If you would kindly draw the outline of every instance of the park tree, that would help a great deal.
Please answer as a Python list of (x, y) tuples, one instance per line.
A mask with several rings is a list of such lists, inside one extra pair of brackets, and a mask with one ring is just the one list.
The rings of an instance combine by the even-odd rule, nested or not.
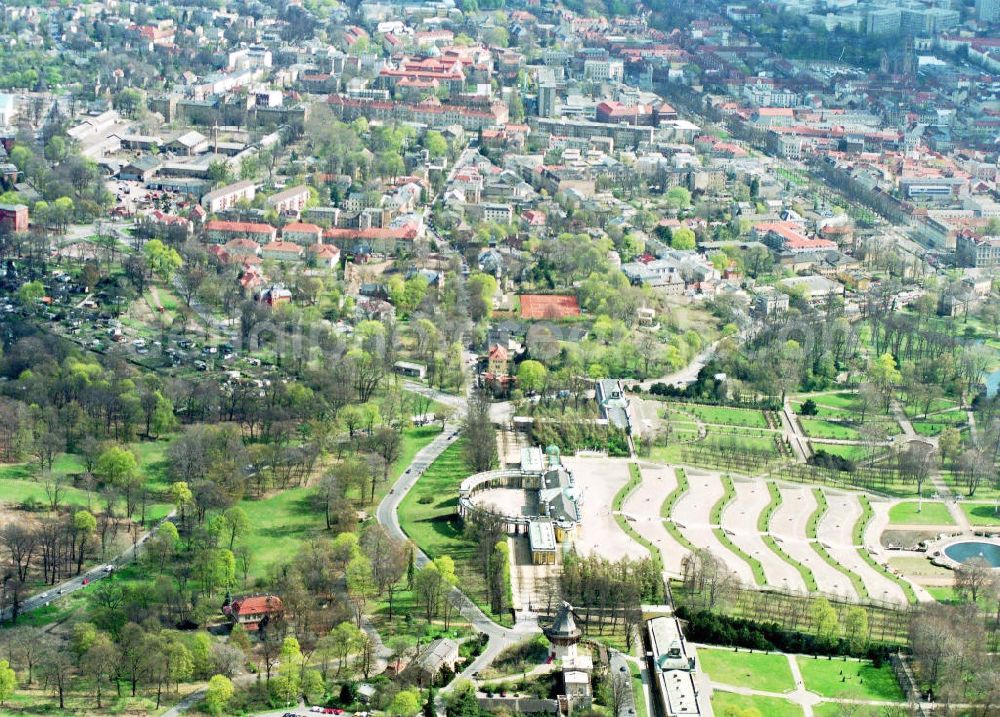
[(426, 620), (429, 624), (439, 613), (443, 594), (445, 590), (445, 584), (444, 579), (437, 567), (434, 563), (429, 563), (418, 571), (414, 579), (414, 590), (419, 602), (423, 607)]
[(679, 250), (693, 250), (696, 245), (696, 237), (694, 233), (690, 228), (685, 227), (681, 227), (673, 230), (670, 243), (672, 248)]
[(180, 522), (183, 527), (186, 521), (186, 508), (193, 503), (193, 494), (186, 481), (178, 481), (171, 484), (169, 491), (171, 500), (180, 514)]
[(832, 640), (839, 627), (839, 623), (836, 611), (825, 597), (820, 597), (815, 600), (812, 607), (812, 616), (815, 633), (818, 641), (823, 642)]
[(611, 715), (619, 715), (623, 713), (632, 695), (631, 672), (626, 672), (614, 671), (609, 674), (606, 683), (606, 694), (604, 697), (604, 702), (611, 710)]
[(77, 550), (77, 576), (81, 573), (86, 550), (89, 540), (97, 526), (96, 518), (88, 511), (81, 510), (74, 513), (72, 524), (76, 542)]
[(10, 666), (8, 660), (0, 660), (0, 706), (3, 706), (7, 700), (13, 696), (17, 687), (17, 680), (15, 671)]
[(248, 534), (252, 526), (246, 513), (240, 506), (234, 506), (225, 510), (219, 517), (219, 526), (222, 534), (228, 543), (228, 549), (232, 551), (237, 540)]
[(961, 435), (958, 429), (950, 427), (943, 430), (938, 438), (938, 448), (942, 465), (947, 461), (953, 463), (958, 456), (958, 452), (961, 445)]
[(177, 271), (181, 268), (183, 261), (179, 253), (173, 248), (168, 246), (158, 239), (152, 239), (143, 245), (143, 254), (151, 271), (165, 282), (170, 282)]
[(868, 371), (869, 379), (879, 390), (885, 409), (888, 409), (895, 388), (902, 379), (902, 375), (892, 354), (887, 352), (882, 354), (871, 361)]
[(215, 675), (209, 680), (205, 695), (205, 705), (208, 712), (213, 715), (221, 715), (225, 710), (234, 693), (234, 689), (231, 681), (223, 675)]
[(435, 130), (429, 130), (424, 134), (423, 144), (429, 155), (433, 159), (439, 158), (446, 155), (448, 151), (448, 146), (447, 141), (441, 133)]
[(387, 709), (387, 714), (393, 717), (412, 717), (418, 713), (421, 705), (420, 698), (420, 691), (414, 688), (410, 688), (397, 693), (390, 704)]
[(676, 213), (691, 206), (691, 194), (689, 190), (683, 187), (678, 186), (670, 188), (667, 193), (665, 198), (669, 209)]
[(95, 697), (98, 709), (103, 708), (102, 701), (104, 684), (113, 673), (119, 656), (117, 648), (108, 635), (101, 633), (97, 633), (82, 658), (82, 667), (85, 674), (92, 679), (95, 691)]
[(922, 489), (923, 485), (930, 475), (935, 459), (935, 452), (932, 445), (919, 441), (912, 441), (900, 452), (898, 461), (899, 471), (902, 477), (915, 483), (918, 497), (922, 497)]
[(860, 606), (852, 606), (847, 611), (844, 617), (844, 622), (843, 631), (851, 651), (856, 653), (861, 650), (867, 640), (869, 627), (868, 614), (866, 610)]
[(322, 675), (319, 670), (309, 669), (304, 672), (302, 680), (301, 689), (303, 695), (308, 703), (317, 704), (323, 702), (326, 694), (326, 687)]
[(94, 473), (102, 482), (120, 488), (124, 487), (138, 474), (138, 465), (134, 454), (124, 447), (113, 445), (101, 452), (95, 465)]
[(955, 569), (955, 590), (969, 603), (976, 604), (980, 597), (985, 594), (994, 581), (1000, 579), (995, 576), (992, 567), (984, 558), (976, 556), (968, 559)]
[(469, 397), (467, 413), (464, 424), (466, 458), (473, 471), (478, 472), (489, 470), (495, 466), (498, 459), (495, 432), (490, 415), (490, 403), (488, 395), (482, 390), (477, 390)]
[(33, 309), (45, 295), (45, 289), (43, 283), (38, 280), (23, 283), (18, 289), (16, 293), (17, 298), (20, 304), (26, 308)]
[(529, 394), (536, 393), (542, 389), (545, 383), (547, 373), (547, 369), (540, 361), (529, 359), (522, 362), (519, 366), (517, 375), (518, 385), (524, 392)]

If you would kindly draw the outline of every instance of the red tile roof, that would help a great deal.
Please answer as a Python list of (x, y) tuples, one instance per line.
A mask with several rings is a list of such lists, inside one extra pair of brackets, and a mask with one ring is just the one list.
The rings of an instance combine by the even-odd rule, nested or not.
[(278, 240), (271, 242), (263, 246), (262, 250), (266, 252), (281, 252), (294, 253), (298, 254), (302, 252), (302, 247), (295, 243)]
[(275, 228), (269, 224), (246, 222), (227, 221), (219, 220), (211, 220), (206, 225), (206, 231), (223, 231), (237, 233), (248, 233), (271, 234), (275, 232)]
[(231, 613), (241, 616), (256, 616), (277, 613), (283, 611), (283, 603), (279, 597), (271, 595), (258, 595), (235, 600), (231, 603)]
[(282, 228), (282, 234), (297, 233), (302, 233), (317, 234), (322, 233), (322, 228), (315, 224), (300, 222), (293, 222), (286, 225)]

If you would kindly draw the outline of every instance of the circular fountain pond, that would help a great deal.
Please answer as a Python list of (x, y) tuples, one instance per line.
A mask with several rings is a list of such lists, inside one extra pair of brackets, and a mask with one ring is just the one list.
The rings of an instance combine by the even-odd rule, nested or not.
[(1000, 568), (1000, 545), (995, 543), (976, 540), (954, 542), (943, 549), (944, 555), (957, 563), (962, 563), (973, 558), (983, 558), (992, 568)]

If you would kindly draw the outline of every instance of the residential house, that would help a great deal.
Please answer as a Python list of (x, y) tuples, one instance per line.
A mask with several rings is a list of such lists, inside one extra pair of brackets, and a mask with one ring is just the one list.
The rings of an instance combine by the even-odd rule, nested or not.
[(281, 214), (298, 214), (303, 210), (310, 196), (309, 188), (305, 185), (300, 185), (283, 190), (273, 195), (265, 200), (265, 206)]
[(273, 308), (282, 304), (291, 302), (292, 295), (290, 291), (281, 285), (273, 285), (260, 292), (257, 296), (257, 301), (270, 307)]
[(323, 229), (315, 224), (299, 222), (293, 222), (282, 227), (282, 237), (284, 241), (293, 242), (305, 246), (322, 243)]
[(291, 242), (278, 240), (270, 242), (261, 248), (261, 256), (265, 259), (271, 259), (279, 261), (300, 261), (303, 257), (303, 247), (298, 244)]
[(453, 672), (459, 656), (459, 643), (451, 638), (438, 638), (430, 643), (426, 648), (419, 653), (410, 666), (414, 671), (417, 684), (423, 687), (430, 686), (437, 675), (445, 668)]
[(417, 229), (411, 226), (398, 228), (372, 228), (364, 229), (334, 228), (328, 229), (323, 233), (324, 241), (333, 243), (344, 252), (364, 254), (371, 253), (381, 253), (392, 254), (412, 246), (418, 235)]
[(275, 228), (269, 224), (218, 220), (210, 220), (205, 226), (206, 237), (208, 241), (216, 243), (225, 243), (231, 239), (243, 237), (254, 239), (258, 244), (264, 244), (274, 241), (277, 233)]
[(201, 204), (209, 213), (216, 213), (234, 206), (241, 201), (252, 202), (256, 195), (256, 184), (250, 180), (243, 180), (209, 192), (202, 197)]
[(331, 244), (325, 244), (317, 243), (306, 246), (306, 252), (308, 257), (315, 262), (316, 266), (331, 269), (336, 269), (340, 261), (341, 251), (335, 246)]
[(223, 612), (228, 615), (233, 623), (242, 625), (247, 631), (255, 631), (266, 626), (272, 618), (280, 617), (284, 610), (281, 598), (274, 595), (264, 594), (262, 595), (254, 595), (238, 598), (229, 605), (223, 608)]

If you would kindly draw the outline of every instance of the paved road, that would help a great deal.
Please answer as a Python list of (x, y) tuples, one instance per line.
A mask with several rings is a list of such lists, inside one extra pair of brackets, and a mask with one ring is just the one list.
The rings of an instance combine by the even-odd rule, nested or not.
[(618, 717), (627, 717), (638, 714), (637, 713), (633, 688), (632, 675), (628, 660), (623, 654), (613, 649), (609, 651), (609, 671), (610, 675), (614, 675), (621, 674), (626, 676), (628, 689), (618, 713)]
[[(140, 536), (135, 546), (130, 547), (106, 563), (95, 567), (86, 572), (67, 580), (23, 601), (20, 607), (19, 614), (27, 613), (46, 605), (55, 600), (59, 600), (84, 586), (83, 582), (86, 578), (88, 584), (107, 577), (110, 573), (109, 568), (122, 565), (132, 560), (136, 551), (143, 546), (146, 541), (160, 526), (165, 521), (173, 517), (175, 511), (172, 511), (148, 531)], [(10, 620), (12, 610), (9, 608), (0, 613), (0, 621)]]
[(673, 373), (661, 377), (647, 379), (640, 381), (627, 381), (628, 385), (633, 387), (637, 385), (648, 391), (653, 384), (663, 383), (681, 388), (685, 387), (695, 381), (700, 371), (713, 356), (717, 345), (716, 341), (697, 354), (687, 366)]

